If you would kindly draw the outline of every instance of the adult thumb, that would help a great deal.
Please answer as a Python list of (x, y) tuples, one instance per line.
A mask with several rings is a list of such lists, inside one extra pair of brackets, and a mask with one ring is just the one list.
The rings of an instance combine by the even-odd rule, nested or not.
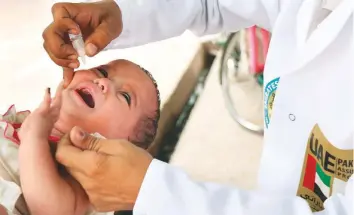
[(72, 128), (72, 129), (70, 132), (70, 139), (73, 145), (81, 149), (82, 150), (92, 150), (99, 141), (99, 139), (93, 136), (88, 134), (88, 133), (79, 127), (75, 126), (77, 127)]
[(117, 36), (116, 32), (113, 32), (109, 26), (108, 22), (102, 22), (86, 40), (85, 43), (85, 50), (87, 55), (91, 57), (95, 55), (106, 47), (110, 42), (116, 38), (119, 34)]
[(4, 206), (0, 205), (0, 215), (7, 215), (8, 214)]
[(97, 137), (94, 136), (89, 134), (80, 128), (79, 127), (75, 127), (71, 130), (70, 134), (70, 138), (73, 145), (81, 149), (82, 150), (94, 151), (100, 153), (108, 154), (110, 155), (119, 154), (119, 153), (122, 148), (120, 145), (122, 144), (120, 143), (125, 141), (115, 140), (110, 140)]

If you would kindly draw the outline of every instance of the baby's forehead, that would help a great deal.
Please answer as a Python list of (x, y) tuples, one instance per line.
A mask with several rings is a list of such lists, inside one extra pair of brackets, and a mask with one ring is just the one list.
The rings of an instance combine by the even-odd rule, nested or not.
[(122, 80), (125, 84), (132, 85), (130, 84), (137, 85), (143, 85), (146, 90), (146, 87), (151, 88), (151, 90), (155, 91), (155, 84), (152, 77), (147, 73), (146, 73), (144, 69), (138, 65), (130, 61), (126, 60), (116, 60), (102, 66), (106, 67), (108, 73), (108, 77), (110, 77), (112, 81), (117, 82), (119, 82), (119, 84), (122, 84)]
[(108, 73), (109, 72), (111, 76), (144, 76), (144, 73), (140, 67), (136, 64), (130, 61), (126, 60), (116, 60), (104, 65), (109, 69)]
[[(104, 65), (108, 67), (107, 68), (108, 76), (112, 76), (112, 81), (117, 82), (125, 84), (129, 88), (139, 95), (140, 99), (142, 99), (144, 104), (152, 104), (153, 110), (157, 108), (155, 104), (157, 104), (158, 97), (158, 93), (153, 78), (149, 74), (145, 72), (145, 70), (138, 65), (130, 61), (126, 60), (116, 60)], [(146, 107), (150, 105), (145, 105)]]

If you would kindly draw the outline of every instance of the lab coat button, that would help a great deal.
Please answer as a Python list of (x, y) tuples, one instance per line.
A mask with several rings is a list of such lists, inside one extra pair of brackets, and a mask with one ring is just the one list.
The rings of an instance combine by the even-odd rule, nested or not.
[(295, 121), (296, 120), (296, 116), (295, 115), (290, 113), (289, 116), (288, 116), (291, 121)]

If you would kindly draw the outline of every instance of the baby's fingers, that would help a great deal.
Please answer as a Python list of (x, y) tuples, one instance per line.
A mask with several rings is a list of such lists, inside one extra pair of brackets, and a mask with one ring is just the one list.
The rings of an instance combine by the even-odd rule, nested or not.
[(56, 91), (55, 97), (53, 99), (50, 108), (50, 113), (53, 118), (56, 119), (60, 116), (59, 115), (62, 103), (62, 96), (63, 86), (63, 82), (61, 82), (58, 87)]
[(62, 82), (57, 89), (55, 96), (52, 101), (51, 106), (51, 108), (55, 109), (59, 108), (60, 110), (62, 102), (62, 98), (63, 82)]
[(49, 110), (51, 103), (50, 88), (47, 88), (45, 92), (45, 94), (43, 100), (40, 105), (38, 109), (42, 112), (47, 112)]
[(64, 81), (61, 81), (56, 90), (55, 97), (60, 96), (61, 96), (62, 92), (64, 89)]
[(52, 101), (51, 107), (59, 107), (61, 106), (62, 92), (64, 88), (63, 85), (64, 87), (64, 83), (62, 80), (58, 86), (56, 90), (55, 96), (53, 100)]
[(54, 121), (58, 120), (61, 108), (61, 103), (60, 99), (56, 98), (52, 104), (51, 103), (50, 111), (50, 115)]

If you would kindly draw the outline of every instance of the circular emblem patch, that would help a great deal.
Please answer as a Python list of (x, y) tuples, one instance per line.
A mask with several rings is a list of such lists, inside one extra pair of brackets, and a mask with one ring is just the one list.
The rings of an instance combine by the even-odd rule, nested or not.
[(270, 122), (273, 106), (274, 100), (275, 100), (276, 92), (278, 86), (279, 80), (279, 78), (275, 78), (277, 79), (274, 79), (267, 84), (264, 90), (264, 109), (265, 125), (267, 129), (268, 127), (268, 126)]

